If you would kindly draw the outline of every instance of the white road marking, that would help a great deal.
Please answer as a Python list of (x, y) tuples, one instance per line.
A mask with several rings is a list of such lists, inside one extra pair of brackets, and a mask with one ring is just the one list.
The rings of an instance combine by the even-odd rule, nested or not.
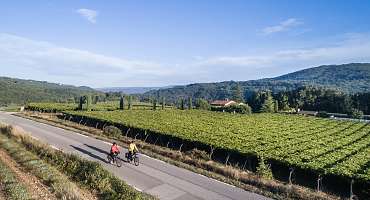
[[(75, 132), (74, 133), (79, 135), (83, 137), (90, 137), (86, 135), (85, 135)], [(73, 131), (72, 130), (72, 132), (73, 132)]]
[(110, 145), (112, 145), (112, 143), (104, 141), (101, 141), (104, 143)]

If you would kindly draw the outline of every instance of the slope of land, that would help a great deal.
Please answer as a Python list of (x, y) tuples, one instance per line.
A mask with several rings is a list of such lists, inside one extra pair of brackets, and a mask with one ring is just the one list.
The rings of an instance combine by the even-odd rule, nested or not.
[(274, 92), (292, 90), (308, 85), (327, 88), (336, 89), (349, 93), (366, 92), (370, 92), (370, 63), (349, 63), (351, 64), (335, 65), (328, 65), (311, 68), (299, 71), (274, 78), (236, 82), (234, 81), (229, 81), (214, 83), (197, 83), (184, 86), (177, 86), (172, 88), (162, 89), (147, 92), (143, 95), (144, 97), (155, 96), (165, 97), (167, 102), (175, 102), (180, 98), (192, 96), (193, 98), (216, 99), (232, 98), (234, 88), (238, 85), (240, 86), (246, 98), (254, 91), (261, 90), (270, 90)]
[(88, 87), (79, 87), (68, 85), (59, 84), (42, 81), (27, 80), (19, 79), (4, 77), (0, 77), (0, 105), (15, 104), (23, 104), (26, 102), (65, 102), (69, 101), (71, 102), (82, 95), (88, 94), (99, 95), (103, 95), (103, 93), (94, 90)]

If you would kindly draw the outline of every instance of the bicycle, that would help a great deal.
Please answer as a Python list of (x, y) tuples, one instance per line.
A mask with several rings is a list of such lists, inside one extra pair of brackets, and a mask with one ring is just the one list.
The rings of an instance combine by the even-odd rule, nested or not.
[(118, 154), (115, 156), (113, 158), (111, 154), (108, 154), (107, 156), (107, 160), (110, 164), (112, 160), (114, 164), (116, 164), (117, 167), (121, 167), (122, 166), (122, 162), (120, 158), (119, 159)]
[(125, 157), (127, 160), (127, 162), (131, 163), (133, 161), (135, 166), (138, 166), (139, 164), (139, 160), (138, 153), (136, 152), (134, 152), (132, 156), (131, 157), (130, 159), (129, 157), (129, 153), (125, 153)]

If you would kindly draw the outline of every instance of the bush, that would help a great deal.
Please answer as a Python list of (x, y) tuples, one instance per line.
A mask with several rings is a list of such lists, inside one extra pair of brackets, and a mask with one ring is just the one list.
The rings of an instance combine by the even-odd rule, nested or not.
[(363, 117), (363, 112), (360, 110), (352, 108), (349, 113), (346, 113), (350, 116), (349, 117), (357, 119), (362, 119)]
[(273, 179), (273, 176), (272, 171), (269, 165), (266, 164), (263, 157), (259, 157), (259, 161), (257, 169), (257, 175), (260, 177), (267, 179)]
[(123, 136), (122, 135), (122, 133), (120, 129), (114, 126), (106, 126), (103, 130), (103, 134), (110, 136), (117, 137)]

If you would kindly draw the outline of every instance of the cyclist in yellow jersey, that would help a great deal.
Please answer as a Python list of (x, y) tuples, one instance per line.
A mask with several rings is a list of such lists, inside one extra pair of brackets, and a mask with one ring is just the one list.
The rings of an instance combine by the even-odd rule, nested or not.
[(135, 143), (133, 142), (135, 141), (129, 141), (129, 149), (128, 147), (129, 155), (129, 159), (132, 159), (132, 155), (135, 155), (133, 154), (138, 152), (138, 149)]

